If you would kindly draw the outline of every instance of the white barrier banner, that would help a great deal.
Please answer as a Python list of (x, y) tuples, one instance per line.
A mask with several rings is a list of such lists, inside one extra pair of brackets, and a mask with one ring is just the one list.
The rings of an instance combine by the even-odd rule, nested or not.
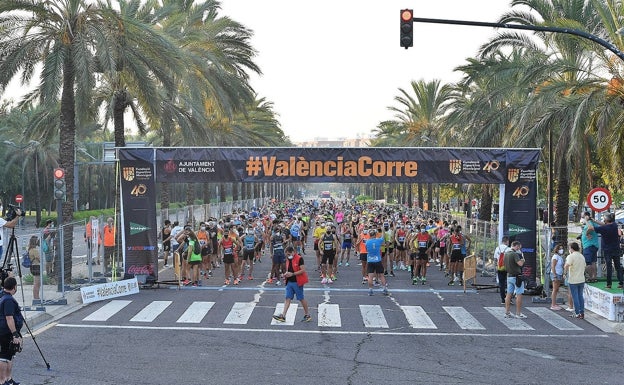
[(139, 286), (136, 277), (135, 278), (108, 283), (100, 284), (81, 288), (81, 294), (83, 303), (90, 303), (113, 298), (139, 293)]

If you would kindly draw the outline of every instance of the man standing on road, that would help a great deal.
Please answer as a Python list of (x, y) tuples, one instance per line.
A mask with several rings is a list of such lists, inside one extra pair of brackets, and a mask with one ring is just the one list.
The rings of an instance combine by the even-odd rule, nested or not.
[(525, 288), (524, 283), (520, 278), (525, 261), (521, 251), (521, 243), (518, 241), (514, 241), (511, 246), (511, 249), (505, 253), (505, 269), (507, 273), (507, 293), (505, 299), (505, 318), (514, 318), (510, 311), (512, 295), (516, 294), (516, 311), (515, 318), (527, 318), (521, 311), (522, 303), (522, 296)]
[(17, 384), (12, 378), (12, 369), (13, 365), (12, 360), (16, 352), (14, 346), (21, 346), (22, 342), (22, 337), (19, 330), (23, 327), (24, 319), (17, 301), (13, 297), (17, 290), (17, 280), (13, 277), (8, 277), (3, 281), (4, 289), (0, 303), (0, 381), (2, 381), (2, 385)]
[(587, 229), (588, 231), (595, 230), (595, 232), (601, 235), (601, 244), (606, 265), (607, 281), (606, 289), (611, 289), (612, 285), (613, 263), (615, 266), (617, 278), (619, 282), (618, 289), (623, 289), (624, 280), (622, 268), (620, 261), (620, 251), (619, 234), (617, 225), (615, 222), (615, 216), (611, 213), (606, 213), (603, 223), (596, 221), (601, 226), (595, 226), (591, 223), (588, 224)]
[(304, 284), (308, 282), (308, 276), (306, 272), (303, 258), (295, 252), (294, 246), (288, 246), (285, 251), (287, 257), (285, 277), (286, 281), (286, 288), (285, 301), (282, 314), (273, 315), (274, 319), (280, 322), (285, 322), (288, 309), (292, 300), (296, 296), (297, 300), (299, 300), (304, 310), (304, 316), (301, 322), (310, 322), (312, 318), (309, 312), (308, 303), (304, 296)]
[(370, 239), (366, 240), (366, 253), (367, 259), (366, 263), (368, 276), (369, 297), (373, 295), (373, 278), (376, 278), (381, 281), (383, 288), (383, 294), (387, 296), (388, 294), (387, 284), (385, 279), (382, 261), (381, 248), (386, 239), (382, 231), (381, 237), (377, 237), (377, 231), (374, 229), (370, 229), (368, 233)]
[(494, 252), (494, 259), (497, 266), (497, 279), (499, 286), (499, 292), (501, 300), (501, 304), (505, 304), (506, 291), (507, 285), (507, 273), (505, 269), (504, 258), (505, 260), (505, 253), (510, 250), (509, 245), (509, 236), (503, 236), (502, 240), (500, 245), (498, 245)]
[(564, 269), (567, 273), (570, 291), (572, 295), (575, 313), (573, 316), (580, 319), (584, 319), (584, 298), (583, 294), (585, 281), (584, 271), (585, 273), (585, 260), (583, 256), (580, 252), (580, 246), (575, 242), (571, 242), (569, 245), (569, 250), (570, 254), (567, 256)]

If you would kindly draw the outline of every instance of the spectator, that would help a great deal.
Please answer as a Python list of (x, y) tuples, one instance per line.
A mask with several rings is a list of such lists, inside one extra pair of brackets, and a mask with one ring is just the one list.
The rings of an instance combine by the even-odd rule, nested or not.
[(585, 260), (583, 256), (580, 252), (580, 246), (575, 242), (571, 242), (569, 246), (570, 255), (566, 259), (564, 268), (567, 273), (570, 291), (573, 299), (575, 313), (571, 316), (581, 319), (584, 319), (584, 299), (583, 294), (585, 279), (584, 273), (585, 271)]
[(511, 246), (511, 249), (505, 253), (505, 269), (507, 273), (507, 291), (505, 299), (505, 318), (514, 318), (510, 311), (511, 300), (513, 295), (516, 294), (516, 309), (515, 318), (526, 318), (528, 317), (521, 312), (522, 300), (522, 296), (525, 286), (523, 281), (521, 278), (523, 264), (524, 265), (525, 261), (521, 251), (521, 243), (518, 241), (514, 241)]
[(599, 238), (597, 233), (593, 230), (589, 231), (589, 225), (596, 226), (596, 225), (589, 212), (584, 212), (581, 219), (581, 223), (583, 224), (581, 235), (582, 248), (586, 263), (586, 273), (588, 277), (587, 282), (596, 282), (597, 272), (596, 266), (597, 260), (597, 254), (599, 247)]
[(591, 223), (586, 227), (589, 231), (593, 230), (597, 233), (601, 235), (601, 244), (604, 258), (605, 258), (607, 278), (606, 288), (611, 289), (612, 285), (613, 265), (615, 265), (618, 282), (618, 289), (623, 289), (624, 280), (622, 268), (620, 261), (620, 251), (619, 232), (613, 213), (606, 213), (603, 223), (596, 221), (600, 226), (595, 226)]
[(556, 300), (559, 288), (563, 280), (564, 266), (564, 261), (563, 256), (565, 252), (564, 245), (556, 246), (550, 262), (550, 278), (552, 282), (553, 286), (553, 290), (551, 294), (551, 310), (561, 310), (562, 308), (556, 304)]

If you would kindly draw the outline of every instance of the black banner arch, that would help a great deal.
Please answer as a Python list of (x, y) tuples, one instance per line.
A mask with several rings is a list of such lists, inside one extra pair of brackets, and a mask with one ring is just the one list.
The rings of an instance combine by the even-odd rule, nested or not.
[(536, 226), (537, 173), (540, 149), (466, 148), (312, 148), (286, 147), (257, 148), (249, 147), (185, 147), (181, 148), (117, 148), (117, 158), (120, 163), (123, 256), (126, 275), (146, 274), (157, 278), (158, 245), (158, 232), (156, 218), (156, 182), (181, 183), (225, 182), (388, 183), (450, 183), (499, 184), (501, 192), (501, 219), (498, 232), (522, 242), (526, 262), (524, 272), (535, 283), (536, 263)]

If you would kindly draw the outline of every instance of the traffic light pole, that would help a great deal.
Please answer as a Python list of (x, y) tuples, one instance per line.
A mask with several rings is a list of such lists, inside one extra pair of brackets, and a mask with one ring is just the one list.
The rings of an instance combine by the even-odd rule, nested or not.
[(499, 28), (521, 30), (549, 32), (570, 34), (590, 40), (604, 47), (619, 57), (624, 62), (624, 53), (619, 50), (616, 46), (609, 42), (596, 36), (580, 30), (569, 28), (515, 24), (503, 23), (483, 22), (460, 20), (443, 19), (423, 18), (417, 18), (413, 18), (413, 22), (418, 23), (428, 23), (454, 25), (476, 26), (481, 27)]

